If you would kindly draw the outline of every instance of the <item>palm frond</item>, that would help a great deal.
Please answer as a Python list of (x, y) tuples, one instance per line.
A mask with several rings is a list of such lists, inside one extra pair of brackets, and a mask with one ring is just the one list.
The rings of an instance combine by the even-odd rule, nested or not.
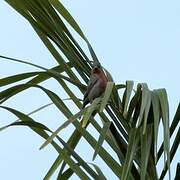
[[(165, 89), (160, 89), (150, 90), (146, 83), (139, 83), (136, 88), (133, 81), (126, 81), (125, 85), (114, 82), (110, 73), (105, 69), (106, 74), (109, 81), (105, 92), (103, 96), (94, 100), (92, 104), (86, 108), (82, 110), (82, 104), (80, 100), (72, 89), (72, 85), (83, 95), (90, 76), (90, 70), (93, 63), (100, 63), (90, 43), (79, 26), (61, 2), (57, 0), (49, 0), (45, 1), (35, 0), (6, 0), (6, 2), (24, 17), (32, 26), (37, 34), (54, 58), (58, 65), (50, 69), (15, 58), (6, 57), (1, 55), (0, 58), (21, 63), (30, 65), (42, 70), (40, 71), (31, 72), (18, 74), (0, 79), (0, 86), (5, 88), (0, 94), (0, 107), (7, 110), (17, 116), (22, 121), (14, 122), (8, 126), (20, 125), (27, 126), (40, 136), (44, 138), (46, 142), (40, 147), (42, 148), (49, 144), (53, 146), (59, 154), (43, 179), (49, 179), (60, 166), (58, 178), (69, 178), (74, 173), (82, 179), (87, 179), (91, 178), (98, 179), (106, 179), (106, 175), (100, 165), (93, 163), (89, 164), (76, 152), (76, 148), (82, 136), (93, 149), (94, 153), (93, 160), (98, 156), (102, 159), (107, 166), (117, 178), (126, 179), (158, 179), (158, 174), (162, 180), (168, 169), (170, 177), (170, 164), (179, 145), (179, 129), (171, 149), (170, 147), (170, 139), (174, 130), (178, 125), (180, 117), (180, 105), (178, 108), (170, 129), (168, 97)], [(65, 117), (64, 123), (55, 130), (51, 130), (41, 123), (34, 120), (29, 116), (19, 111), (9, 107), (3, 106), (3, 103), (25, 90), (34, 87), (43, 91), (49, 98), (56, 107)], [(51, 78), (56, 80), (57, 84), (62, 87), (68, 98), (72, 100), (74, 109), (68, 107), (60, 96), (47, 88), (39, 84)], [(86, 43), (92, 57), (89, 57), (73, 36), (72, 31), (68, 30), (66, 23), (68, 23), (76, 33), (80, 36), (82, 41)], [(71, 123), (76, 129), (70, 135), (66, 143), (58, 134), (62, 129), (66, 130), (66, 127)], [(157, 139), (161, 122), (162, 122), (164, 134), (161, 147), (157, 149)], [(157, 173), (157, 164), (160, 163), (160, 157), (164, 153), (164, 167), (161, 174)], [(90, 125), (98, 132), (99, 136), (98, 140), (87, 130)], [(105, 148), (103, 141), (107, 143), (111, 149)], [(20, 84), (20, 80), (27, 80), (26, 83)], [(11, 85), (6, 89), (5, 85)], [(54, 138), (59, 139), (57, 143)], [(45, 132), (49, 131), (50, 135)], [(77, 112), (73, 111), (77, 108)], [(16, 83), (16, 85), (11, 84)]]

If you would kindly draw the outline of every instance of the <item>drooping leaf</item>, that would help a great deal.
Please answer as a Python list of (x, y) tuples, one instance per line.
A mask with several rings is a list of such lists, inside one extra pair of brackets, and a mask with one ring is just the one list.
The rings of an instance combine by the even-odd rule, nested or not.
[(111, 99), (112, 103), (111, 101), (112, 105), (113, 105), (122, 113), (123, 112), (122, 109), (122, 104), (121, 99), (118, 93), (118, 89), (117, 89), (116, 85), (114, 85), (112, 90)]
[[(74, 79), (69, 78), (63, 75), (58, 72), (55, 71), (55, 68), (49, 69), (46, 68), (39, 65), (33, 64), (34, 63), (29, 63), (29, 62), (18, 59), (8, 57), (4, 56), (1, 56), (0, 54), (0, 58), (7, 59), (11, 61), (20, 62), (18, 63), (26, 64), (32, 66), (33, 66), (40, 69), (45, 70), (45, 72), (41, 72), (45, 74), (42, 76), (48, 75), (49, 77), (60, 78), (65, 80), (73, 84), (81, 89), (82, 87), (82, 89), (86, 89), (86, 86), (81, 83), (78, 81)], [(62, 67), (62, 71), (63, 69), (65, 67)], [(31, 80), (29, 83), (31, 82), (32, 84)], [(67, 65), (68, 67), (68, 62)]]
[(151, 100), (151, 93), (152, 95), (151, 91), (148, 90), (147, 93), (147, 102), (144, 112), (143, 127), (143, 134), (145, 134), (147, 123), (148, 116), (150, 116), (150, 112)]
[(42, 75), (46, 73), (42, 72), (29, 72), (27, 73), (18, 74), (16, 75), (7, 77), (0, 79), (0, 87), (8, 85), (12, 83), (18, 82), (19, 81), (29, 78), (39, 75)]
[(137, 88), (137, 90), (135, 94), (132, 98), (129, 104), (129, 106), (127, 114), (127, 120), (128, 122), (131, 121), (132, 115), (134, 111), (137, 106), (137, 105), (140, 100), (141, 94), (142, 94), (141, 90), (141, 86), (139, 85)]
[(140, 111), (137, 124), (136, 123), (136, 127), (139, 127), (141, 124), (143, 120), (144, 113), (148, 103), (149, 97), (149, 92), (148, 87), (146, 83), (142, 83), (141, 85), (142, 89), (142, 99), (141, 104)]
[[(53, 104), (54, 103), (49, 103), (47, 104), (42, 106), (38, 108), (27, 114), (27, 116), (29, 116), (37, 112), (38, 112), (43, 109)], [(1, 126), (0, 131), (1, 131), (9, 127), (9, 125), (6, 125), (2, 127)], [(17, 119), (17, 120), (12, 123), (20, 122), (18, 121), (21, 119)]]
[(141, 169), (140, 173), (141, 177), (141, 180), (145, 180), (147, 178), (146, 174), (147, 176), (147, 167), (148, 161), (150, 157), (149, 154), (150, 154), (150, 150), (152, 143), (152, 125), (147, 125), (147, 131), (146, 129), (145, 133), (142, 133), (141, 131)]
[[(4, 106), (0, 106), (0, 108), (6, 109), (8, 111), (12, 113), (20, 119), (21, 121), (26, 122), (31, 122), (31, 121), (33, 122), (34, 120), (28, 116), (23, 113), (12, 108), (11, 108)], [(42, 137), (46, 139), (49, 137), (47, 133), (42, 129), (42, 126), (39, 127), (41, 128), (36, 128), (32, 126), (31, 128), (30, 126), (30, 128)], [(58, 153), (60, 150), (60, 146), (59, 148), (58, 144), (53, 141), (52, 143), (53, 147), (57, 150)], [(47, 127), (46, 129), (48, 129)]]
[[(34, 121), (22, 121), (24, 122), (20, 121), (18, 122), (14, 122), (6, 126), (7, 129), (7, 127), (16, 126), (26, 126), (35, 128), (49, 131), (50, 132), (51, 132), (49, 128), (48, 128), (42, 124), (38, 122)], [(0, 130), (1, 132), (1, 127)]]
[(130, 98), (133, 88), (134, 82), (132, 81), (126, 81), (126, 88), (124, 93), (122, 102), (123, 106), (123, 115), (126, 116), (127, 115), (127, 111)]
[(159, 99), (157, 93), (157, 91), (152, 91), (152, 106), (153, 110), (154, 122), (154, 141), (155, 157), (155, 162), (157, 162), (157, 146), (158, 132), (159, 128), (160, 116), (160, 106)]
[(170, 175), (170, 143), (169, 126), (169, 109), (168, 100), (167, 96), (166, 91), (165, 89), (160, 89), (158, 92), (159, 99), (161, 108), (162, 116), (163, 125), (164, 131), (164, 154), (165, 152), (164, 157), (164, 164), (166, 159), (167, 157), (167, 164), (169, 171), (169, 177)]

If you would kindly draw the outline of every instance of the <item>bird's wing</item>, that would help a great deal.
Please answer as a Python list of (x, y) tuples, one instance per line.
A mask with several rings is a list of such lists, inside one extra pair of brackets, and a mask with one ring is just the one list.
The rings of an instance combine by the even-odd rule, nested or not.
[(90, 79), (88, 83), (87, 89), (84, 95), (84, 98), (85, 100), (88, 95), (90, 91), (96, 83), (98, 81), (98, 77), (95, 75), (91, 75)]

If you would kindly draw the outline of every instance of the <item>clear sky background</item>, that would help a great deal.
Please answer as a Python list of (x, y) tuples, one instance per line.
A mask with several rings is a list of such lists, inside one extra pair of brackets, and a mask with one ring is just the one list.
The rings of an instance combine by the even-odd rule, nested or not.
[[(161, 88), (165, 87), (168, 94), (170, 109), (170, 116), (172, 120), (180, 99), (180, 85), (179, 81), (180, 55), (180, 1), (176, 0), (169, 1), (165, 0), (153, 0), (149, 1), (135, 0), (124, 1), (120, 0), (105, 1), (99, 0), (93, 0), (89, 1), (79, 0), (74, 1), (62, 0), (64, 4), (78, 23), (89, 40), (103, 65), (106, 68), (111, 72), (115, 82), (123, 83), (127, 80), (133, 80), (137, 83), (146, 81), (151, 89)], [(41, 151), (38, 149), (44, 141), (37, 135), (27, 128), (19, 127), (14, 127), (0, 133), (0, 141), (1, 145), (0, 156), (0, 179), (8, 180), (15, 179), (21, 180), (42, 179), (49, 168), (56, 158), (57, 154), (52, 147), (48, 147)], [(41, 65), (48, 68), (55, 66), (56, 62), (42, 43), (27, 21), (15, 11), (4, 1), (0, 1), (0, 20), (1, 24), (0, 31), (0, 54), (7, 56), (21, 59)], [(37, 88), (21, 93), (4, 104), (27, 113), (51, 101), (42, 93)], [(59, 112), (52, 105), (45, 110), (33, 116), (34, 119), (48, 125), (55, 130), (65, 119), (63, 116), (59, 116)], [(24, 65), (0, 59), (0, 78), (10, 75), (37, 70), (37, 69)], [(17, 118), (1, 109), (0, 110), (0, 127), (13, 121)], [(54, 81), (47, 82), (42, 85), (57, 91), (62, 97), (66, 97), (61, 91)], [(87, 149), (82, 142), (78, 150), (86, 158)], [(175, 160), (171, 168), (173, 176), (175, 172), (176, 163), (180, 161), (180, 156), (176, 155)], [(69, 127), (66, 132), (62, 132), (62, 137), (67, 138), (67, 134), (71, 133), (73, 127)], [(117, 179), (107, 169), (106, 173), (108, 178)], [(92, 153), (88, 159), (89, 163), (92, 159)], [(102, 163), (102, 168), (106, 167)], [(72, 179), (77, 179), (74, 175)], [(101, 161), (98, 157), (97, 162)]]

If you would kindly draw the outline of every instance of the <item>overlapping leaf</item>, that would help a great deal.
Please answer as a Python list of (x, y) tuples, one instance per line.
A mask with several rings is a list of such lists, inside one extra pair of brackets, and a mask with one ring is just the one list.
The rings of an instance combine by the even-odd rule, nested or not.
[[(53, 103), (65, 116), (68, 120), (49, 137), (44, 130), (49, 130), (40, 123), (34, 121), (16, 110), (8, 109), (20, 118), (29, 121), (15, 122), (11, 125), (23, 125), (31, 127), (35, 132), (44, 138), (47, 142), (52, 144), (59, 154), (57, 158), (46, 175), (44, 179), (49, 179), (62, 162), (62, 166), (58, 177), (65, 178), (69, 178), (74, 171), (81, 179), (88, 179), (87, 173), (93, 178), (102, 177), (99, 179), (107, 179), (97, 165), (93, 165), (96, 171), (92, 170), (88, 164), (83, 161), (80, 156), (76, 154), (74, 150), (83, 135), (86, 140), (112, 171), (118, 178), (126, 179), (128, 178), (133, 179), (141, 176), (144, 180), (149, 174), (145, 171), (150, 166), (154, 173), (156, 170), (156, 164), (164, 150), (166, 167), (160, 176), (163, 178), (177, 149), (179, 141), (179, 129), (170, 153), (169, 151), (169, 137), (178, 125), (179, 121), (179, 107), (174, 119), (169, 133), (169, 109), (166, 91), (162, 89), (150, 91), (146, 84), (139, 84), (136, 91), (133, 93), (133, 81), (127, 81), (126, 86), (122, 85), (108, 86), (110, 88), (106, 92), (101, 104), (99, 114), (105, 125), (101, 133), (100, 127), (96, 120), (88, 121), (95, 116), (91, 116), (95, 109), (98, 113), (98, 104), (89, 106), (89, 111), (81, 110), (82, 104), (71, 89), (67, 81), (79, 88), (82, 93), (86, 87), (82, 84), (82, 80), (87, 84), (91, 63), (88, 57), (67, 28), (64, 21), (68, 22), (71, 27), (78, 33), (87, 44), (89, 51), (94, 62), (99, 62), (97, 57), (92, 47), (80, 28), (73, 18), (59, 0), (50, 0), (46, 1), (34, 0), (29, 1), (25, 0), (6, 0), (11, 6), (29, 21), (33, 28), (59, 65), (51, 69), (46, 68), (19, 60), (2, 56), (0, 57), (31, 65), (44, 71), (41, 72), (32, 72), (20, 74), (5, 78), (0, 79), (0, 86), (10, 85), (29, 78), (33, 78), (25, 84), (20, 84), (6, 89), (0, 93), (1, 104), (11, 97), (26, 89), (33, 87), (41, 89), (51, 99)], [(49, 90), (36, 84), (52, 77), (57, 80), (69, 97), (80, 110), (75, 116), (64, 103), (61, 97)], [(77, 128), (72, 134), (66, 144), (62, 139), (58, 139), (64, 147), (62, 150), (53, 140), (61, 129), (71, 123)], [(162, 119), (164, 132), (163, 144), (157, 154), (157, 141), (159, 124)], [(85, 129), (90, 122), (100, 134), (99, 142)], [(102, 143), (104, 140), (109, 144), (117, 155), (120, 161), (115, 160), (111, 153), (102, 147)], [(122, 101), (117, 90), (122, 88), (125, 88)], [(108, 130), (110, 121), (113, 121), (113, 125), (114, 131), (110, 133)], [(83, 115), (86, 121), (77, 122), (77, 117)], [(109, 80), (113, 82), (110, 72), (106, 71)], [(71, 154), (79, 162), (77, 163), (71, 158)], [(69, 168), (65, 172), (63, 171), (67, 163)], [(151, 143), (154, 136), (154, 147)], [(60, 74), (63, 71), (67, 76)], [(156, 161), (154, 164), (154, 156)], [(112, 125), (109, 129), (112, 130)], [(142, 171), (138, 172), (139, 168)], [(84, 168), (83, 170), (79, 166)]]

